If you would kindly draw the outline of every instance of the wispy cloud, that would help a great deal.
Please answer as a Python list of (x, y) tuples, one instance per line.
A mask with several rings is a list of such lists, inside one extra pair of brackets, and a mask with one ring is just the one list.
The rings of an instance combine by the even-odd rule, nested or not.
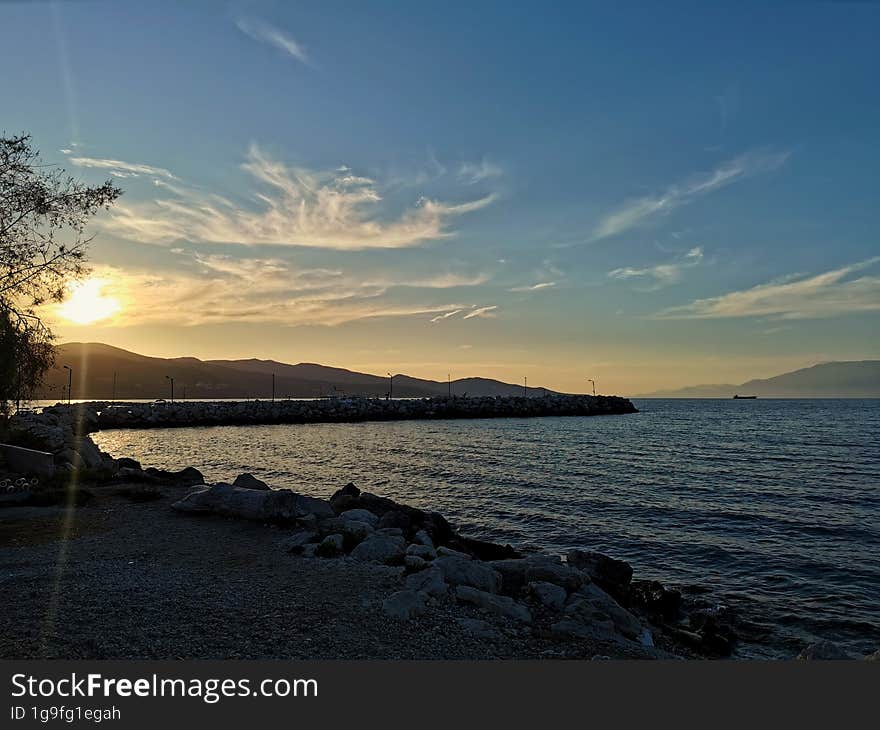
[(554, 281), (547, 281), (545, 282), (541, 282), (531, 285), (520, 286), (509, 289), (512, 292), (531, 292), (554, 287), (558, 284)]
[(681, 280), (684, 270), (697, 266), (704, 260), (703, 252), (701, 247), (695, 247), (675, 261), (648, 267), (637, 268), (631, 267), (616, 268), (608, 272), (607, 277), (615, 279), (649, 281), (649, 290), (656, 290), (676, 283)]
[(430, 319), (430, 322), (435, 323), (453, 317), (458, 314), (464, 310), (456, 309), (451, 311), (440, 314)]
[(237, 28), (254, 40), (271, 45), (288, 55), (305, 64), (310, 64), (309, 57), (301, 44), (279, 29), (261, 20), (242, 18), (236, 21)]
[(654, 316), (667, 319), (680, 318), (706, 319), (755, 317), (773, 317), (781, 319), (799, 319), (824, 318), (871, 311), (880, 311), (880, 276), (852, 276), (879, 263), (879, 256), (814, 276), (800, 275), (711, 298), (697, 300), (687, 305), (666, 309)]
[(484, 158), (484, 159), (477, 163), (469, 162), (465, 162), (460, 165), (458, 172), (458, 177), (467, 184), (475, 184), (481, 181), (497, 177), (503, 174), (501, 167), (496, 164), (491, 162)]
[(700, 197), (756, 174), (773, 170), (783, 165), (790, 156), (790, 152), (753, 151), (726, 162), (710, 172), (693, 178), (685, 182), (670, 187), (661, 193), (632, 200), (602, 219), (593, 231), (592, 240), (598, 240), (622, 233), (692, 202)]
[(163, 183), (160, 187), (172, 196), (140, 204), (120, 204), (114, 207), (110, 224), (117, 234), (145, 242), (166, 244), (178, 241), (312, 247), (342, 250), (411, 247), (449, 236), (447, 224), (450, 219), (482, 209), (495, 201), (495, 194), (455, 204), (423, 198), (395, 218), (389, 219), (381, 208), (382, 197), (371, 179), (353, 175), (349, 169), (318, 173), (302, 168), (290, 168), (266, 155), (258, 146), (252, 144), (243, 167), (261, 187), (253, 194), (257, 206), (238, 205), (227, 199), (192, 188)]
[[(89, 281), (100, 283), (101, 295), (121, 305), (105, 325), (119, 327), (150, 324), (189, 326), (238, 322), (271, 323), (287, 326), (335, 326), (359, 320), (392, 317), (420, 317), (467, 310), (468, 305), (434, 299), (429, 288), (415, 302), (408, 296), (405, 301), (395, 298), (392, 289), (403, 281), (367, 282), (357, 273), (321, 268), (301, 269), (288, 262), (274, 258), (239, 259), (231, 256), (184, 253), (179, 266), (173, 269), (153, 270), (96, 266)], [(51, 304), (49, 314), (62, 315), (63, 309)]]
[(462, 318), (466, 320), (474, 318), (490, 318), (495, 316), (495, 313), (498, 308), (497, 305), (490, 305), (477, 308), (467, 314)]
[[(119, 177), (134, 177), (142, 175), (151, 176), (172, 180), (177, 179), (169, 170), (140, 163), (131, 163), (119, 160), (75, 156), (69, 158), (70, 163), (80, 167), (101, 169), (108, 170), (110, 174)], [(61, 151), (68, 156), (73, 151), (69, 149)]]

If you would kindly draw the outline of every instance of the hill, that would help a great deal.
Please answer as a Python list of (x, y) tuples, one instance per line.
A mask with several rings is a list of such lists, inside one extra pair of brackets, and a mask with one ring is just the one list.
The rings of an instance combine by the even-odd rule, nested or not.
[(880, 361), (875, 360), (847, 361), (823, 363), (764, 379), (755, 379), (739, 384), (698, 385), (674, 390), (660, 391), (636, 397), (666, 397), (677, 398), (700, 397), (731, 397), (735, 394), (783, 398), (880, 398)]
[[(318, 397), (332, 395), (356, 395), (385, 396), (390, 388), (388, 377), (310, 363), (289, 364), (268, 360), (249, 359), (237, 360), (200, 360), (194, 357), (164, 358), (150, 357), (100, 343), (66, 343), (56, 347), (56, 366), (47, 373), (43, 389), (36, 396), (41, 399), (60, 400), (66, 392), (68, 374), (63, 365), (73, 368), (73, 399), (144, 399), (169, 398), (171, 390), (170, 378), (174, 378), (175, 399), (270, 398), (272, 394), (272, 374), (275, 374), (275, 398)], [(522, 395), (522, 386), (484, 378), (466, 378), (452, 381), (451, 392), (457, 395)], [(427, 380), (395, 374), (392, 394), (396, 397), (423, 397), (447, 394), (451, 388), (447, 382)], [(528, 388), (528, 394), (533, 396), (551, 392), (541, 388)]]

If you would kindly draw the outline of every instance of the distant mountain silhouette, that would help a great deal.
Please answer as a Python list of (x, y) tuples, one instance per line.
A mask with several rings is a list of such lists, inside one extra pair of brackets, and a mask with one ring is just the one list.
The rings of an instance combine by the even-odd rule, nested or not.
[[(115, 399), (170, 399), (170, 382), (165, 376), (174, 377), (175, 399), (270, 398), (272, 393), (272, 373), (275, 373), (275, 398), (318, 397), (332, 395), (353, 395), (386, 396), (390, 378), (311, 363), (288, 364), (267, 360), (201, 360), (192, 357), (166, 358), (148, 357), (102, 343), (66, 343), (56, 347), (56, 365), (46, 376), (44, 386), (36, 396), (41, 399), (60, 400), (68, 381), (68, 373), (62, 366), (69, 365), (73, 370), (73, 399), (104, 400), (114, 398), (114, 372), (116, 376)], [(452, 393), (456, 395), (523, 395), (523, 386), (483, 378), (467, 378), (452, 381)], [(422, 397), (447, 394), (450, 386), (445, 382), (420, 379), (401, 374), (394, 377), (393, 390), (394, 397)], [(554, 392), (541, 388), (527, 388), (530, 396)]]
[(674, 390), (660, 391), (636, 397), (731, 397), (735, 394), (785, 398), (875, 398), (880, 397), (880, 361), (876, 360), (828, 362), (765, 379), (755, 379), (741, 384), (699, 385)]

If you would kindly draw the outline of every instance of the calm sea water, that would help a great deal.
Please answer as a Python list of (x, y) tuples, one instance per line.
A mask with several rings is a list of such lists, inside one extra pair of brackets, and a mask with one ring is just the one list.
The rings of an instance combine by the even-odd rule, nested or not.
[(733, 605), (748, 623), (741, 656), (791, 656), (810, 640), (829, 639), (860, 655), (880, 648), (880, 400), (641, 400), (639, 414), (605, 417), (298, 425), (106, 431), (94, 435), (100, 446), (116, 456), (131, 456), (159, 468), (199, 467), (210, 480), (231, 480), (238, 472), (250, 471), (271, 484), (326, 497), (346, 482), (417, 506), (440, 511), (467, 533), (513, 544), (531, 543), (560, 551), (576, 546), (596, 549), (632, 562), (638, 577), (655, 578), (672, 585), (706, 587), (713, 601)]

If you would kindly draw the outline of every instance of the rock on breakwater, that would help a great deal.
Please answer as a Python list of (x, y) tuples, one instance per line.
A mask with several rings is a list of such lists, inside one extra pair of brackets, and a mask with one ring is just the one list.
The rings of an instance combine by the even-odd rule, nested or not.
[(549, 395), (545, 397), (447, 397), (393, 400), (370, 398), (339, 398), (307, 400), (182, 402), (171, 404), (95, 404), (96, 429), (169, 427), (178, 426), (337, 422), (437, 419), (561, 416), (588, 416), (633, 413), (638, 411), (628, 399), (615, 396)]

